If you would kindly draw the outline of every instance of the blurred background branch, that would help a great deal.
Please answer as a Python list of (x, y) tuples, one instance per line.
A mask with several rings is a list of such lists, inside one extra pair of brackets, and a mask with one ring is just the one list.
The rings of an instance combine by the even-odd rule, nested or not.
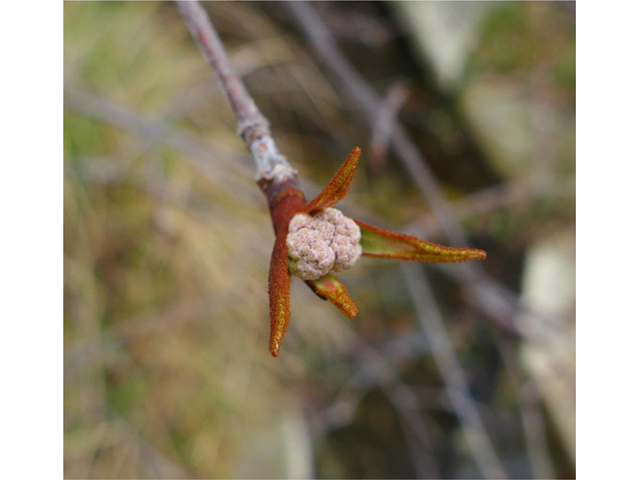
[(447, 392), (458, 417), (470, 449), (479, 468), (485, 478), (506, 478), (506, 475), (495, 452), (481, 417), (473, 401), (470, 397), (463, 371), (458, 361), (450, 339), (427, 279), (415, 265), (403, 265), (402, 268), (404, 279), (421, 326), (426, 338), (430, 345), (436, 362), (445, 382)]

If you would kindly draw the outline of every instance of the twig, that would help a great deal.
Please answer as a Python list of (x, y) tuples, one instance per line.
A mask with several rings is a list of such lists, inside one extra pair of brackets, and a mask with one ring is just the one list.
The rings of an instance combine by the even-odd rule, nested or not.
[(383, 106), (379, 113), (378, 118), (372, 128), (370, 161), (372, 166), (375, 170), (379, 170), (385, 165), (388, 153), (388, 148), (390, 140), (393, 121), (408, 98), (409, 90), (403, 83), (398, 82), (390, 88), (384, 100)]
[(238, 123), (238, 133), (245, 141), (250, 151), (251, 139), (262, 134), (271, 135), (269, 123), (259, 110), (240, 79), (231, 63), (225, 48), (222, 42), (209, 19), (205, 9), (198, 1), (185, 1), (177, 3), (178, 9), (187, 22), (190, 31), (198, 46), (213, 70), (217, 73)]
[(257, 168), (257, 182), (265, 194), (270, 206), (279, 193), (291, 187), (300, 190), (297, 171), (279, 151), (272, 136), (268, 121), (258, 109), (232, 65), (225, 48), (203, 6), (198, 1), (177, 1), (177, 6), (187, 23), (193, 38), (212, 68), (217, 74), (237, 120), (237, 132), (243, 139), (247, 148), (251, 153)]
[(348, 353), (355, 356), (357, 361), (364, 367), (367, 374), (372, 376), (391, 401), (404, 421), (403, 427), (405, 434), (411, 431), (423, 446), (419, 449), (409, 436), (405, 435), (410, 446), (410, 453), (419, 478), (439, 478), (436, 458), (434, 454), (430, 436), (421, 413), (420, 402), (412, 389), (403, 382), (399, 374), (393, 367), (388, 365), (386, 361), (375, 348), (362, 340)]
[[(452, 202), (452, 207), (458, 219), (463, 220), (489, 214), (497, 210), (511, 207), (515, 205), (545, 197), (554, 197), (560, 199), (575, 197), (575, 176), (571, 175), (559, 178), (553, 177), (541, 183), (537, 181), (525, 182), (515, 181), (503, 183), (477, 191)], [(415, 232), (419, 231), (421, 236), (432, 237), (440, 233), (441, 229), (432, 215), (428, 215), (414, 222), (409, 228)]]
[(541, 400), (540, 393), (535, 381), (531, 379), (527, 380), (517, 357), (512, 340), (506, 337), (500, 332), (496, 330), (496, 340), (506, 371), (516, 393), (520, 408), (520, 413), (524, 434), (525, 442), (534, 478), (556, 478), (547, 439), (546, 424), (541, 408)]
[[(223, 86), (238, 119), (238, 130), (243, 137), (258, 167), (258, 183), (263, 190), (271, 207), (278, 194), (290, 187), (300, 191), (297, 172), (279, 152), (268, 128), (268, 124), (253, 102), (241, 81), (234, 72), (224, 47), (201, 5), (196, 2), (178, 2), (178, 6), (189, 24), (193, 37), (214, 69), (222, 72), (220, 76)], [(302, 2), (292, 2), (287, 4), (294, 11), (319, 50), (344, 83), (346, 89), (351, 92), (367, 113), (371, 122), (377, 121), (382, 103), (375, 92), (357, 73), (338, 49), (333, 38), (313, 9)], [(433, 209), (443, 229), (454, 244), (467, 244), (465, 236), (453, 217), (451, 210), (425, 160), (420, 152), (397, 121), (393, 120), (392, 142), (394, 146)], [(462, 265), (458, 270), (458, 278), (473, 292), (477, 300), (483, 303), (482, 289), (471, 280), (479, 276), (482, 270), (472, 265)], [(515, 328), (510, 319), (503, 315), (493, 316), (505, 327), (511, 331)], [(508, 297), (498, 299), (503, 303), (510, 303), (509, 311), (517, 310), (519, 306)], [(497, 285), (493, 290), (499, 295), (505, 288)], [(484, 274), (484, 282), (497, 283)], [(488, 311), (496, 312), (495, 308)]]
[[(233, 188), (237, 191), (240, 186), (238, 178), (226, 173), (232, 172), (241, 178), (246, 177), (247, 173), (242, 157), (233, 152), (223, 151), (206, 146), (188, 136), (176, 131), (167, 123), (157, 120), (147, 118), (127, 108), (98, 97), (93, 96), (70, 87), (64, 87), (64, 103), (65, 109), (71, 110), (116, 127), (124, 129), (152, 142), (163, 143), (187, 155), (195, 168), (215, 184)], [(224, 163), (225, 169), (214, 168), (213, 162)]]
[[(423, 478), (440, 478), (437, 461), (432, 444), (432, 425), (428, 425), (421, 412), (421, 404), (415, 393), (402, 379), (394, 364), (389, 361), (389, 357), (381, 354), (378, 349), (369, 344), (351, 326), (343, 325), (341, 335), (349, 340), (344, 347), (343, 354), (351, 358), (358, 366), (358, 370), (350, 380), (345, 384), (332, 405), (314, 415), (317, 424), (323, 434), (348, 422), (354, 413), (361, 396), (348, 394), (350, 389), (366, 389), (373, 385), (378, 386), (390, 400), (403, 421), (402, 425), (418, 477)], [(422, 354), (423, 348), (411, 353), (417, 356)], [(414, 439), (418, 440), (417, 445)]]
[(506, 478), (506, 475), (494, 450), (479, 412), (470, 396), (462, 368), (459, 363), (447, 332), (440, 312), (436, 305), (435, 300), (427, 279), (418, 265), (402, 263), (402, 270), (406, 285), (418, 316), (419, 322), (432, 349), (436, 363), (445, 383), (446, 389), (458, 418), (472, 454), (477, 464), (485, 478)]
[(538, 388), (535, 384), (535, 380), (528, 380), (527, 382), (519, 386), (518, 397), (520, 407), (525, 439), (533, 474), (535, 478), (553, 478), (557, 477), (553, 464), (548, 442), (546, 437), (547, 433), (546, 422), (541, 407), (542, 400), (539, 395)]

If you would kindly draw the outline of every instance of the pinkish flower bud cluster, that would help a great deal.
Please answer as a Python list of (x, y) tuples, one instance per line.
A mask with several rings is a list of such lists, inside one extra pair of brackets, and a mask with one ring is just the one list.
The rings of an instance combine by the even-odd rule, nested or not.
[(363, 252), (360, 243), (361, 234), (359, 226), (351, 219), (343, 215), (339, 210), (332, 208), (327, 208), (314, 215), (304, 214), (297, 214), (291, 220), (287, 237), (287, 245), (289, 257), (289, 268), (292, 274), (306, 280), (318, 279), (331, 271), (342, 271), (351, 268), (357, 261)]

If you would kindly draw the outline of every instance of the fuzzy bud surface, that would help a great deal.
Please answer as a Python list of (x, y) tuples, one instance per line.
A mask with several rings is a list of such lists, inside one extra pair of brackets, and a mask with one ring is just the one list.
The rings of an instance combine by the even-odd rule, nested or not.
[(306, 280), (313, 280), (321, 277), (332, 271), (338, 272), (351, 268), (357, 261), (363, 252), (360, 244), (361, 234), (359, 226), (352, 220), (334, 208), (327, 208), (314, 215), (304, 214), (296, 214), (290, 222), (287, 238), (287, 246), (289, 258), (289, 268), (292, 274)]

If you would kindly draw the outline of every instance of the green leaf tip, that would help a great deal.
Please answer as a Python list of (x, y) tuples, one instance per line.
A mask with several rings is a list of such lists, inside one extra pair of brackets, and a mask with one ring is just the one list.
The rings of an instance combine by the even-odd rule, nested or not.
[(420, 261), (439, 263), (451, 263), (482, 259), (486, 258), (486, 252), (480, 249), (466, 248), (457, 248), (438, 245), (415, 237), (381, 229), (355, 219), (361, 230), (361, 245), (363, 249), (363, 256), (378, 258), (383, 258)]

